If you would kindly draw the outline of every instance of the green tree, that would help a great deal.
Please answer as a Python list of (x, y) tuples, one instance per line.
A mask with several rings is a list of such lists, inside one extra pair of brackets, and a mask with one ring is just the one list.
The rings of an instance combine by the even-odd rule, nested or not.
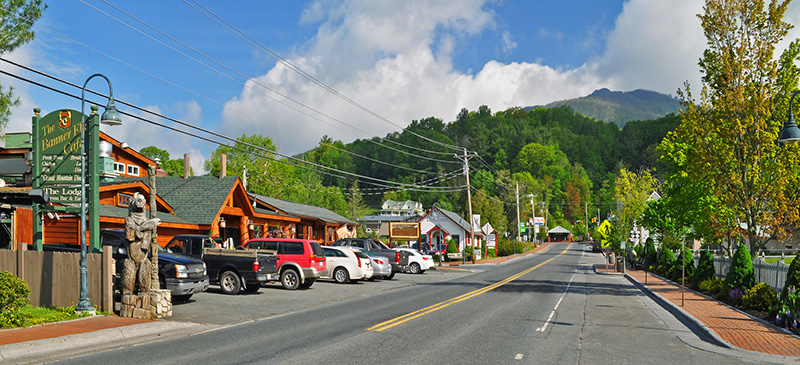
[[(10, 52), (33, 39), (35, 35), (33, 28), (34, 22), (40, 18), (43, 12), (48, 7), (40, 0), (0, 0), (0, 55)], [(0, 129), (6, 125), (10, 116), (10, 108), (19, 105), (19, 99), (14, 97), (13, 88), (11, 85), (6, 90), (0, 83)]]
[(652, 176), (649, 170), (643, 170), (637, 173), (633, 173), (623, 168), (615, 182), (615, 199), (618, 205), (616, 212), (616, 221), (614, 222), (616, 235), (611, 243), (612, 248), (617, 255), (621, 254), (620, 242), (628, 238), (629, 233), (632, 229), (635, 222), (641, 220), (647, 207), (647, 202), (652, 192), (656, 190), (657, 183), (656, 179)]
[(355, 221), (359, 218), (362, 217), (368, 213), (370, 209), (366, 205), (364, 202), (361, 191), (357, 180), (351, 186), (347, 194), (347, 207), (348, 215), (350, 219)]
[[(139, 152), (152, 160), (159, 159), (159, 166), (171, 176), (182, 176), (184, 172), (184, 158), (170, 160), (170, 153), (167, 151), (154, 146), (149, 146), (141, 149)], [(194, 175), (193, 171), (190, 167), (190, 175)]]
[[(699, 103), (694, 100), (688, 85), (678, 93), (682, 99), (681, 124), (668, 138), (672, 151), (666, 156), (682, 169), (674, 171), (699, 184), (718, 203), (711, 206), (717, 224), (724, 224), (728, 227), (744, 222), (751, 251), (757, 253), (771, 236), (783, 234), (783, 227), (797, 225), (800, 221), (796, 207), (796, 189), (800, 184), (800, 175), (794, 170), (798, 165), (798, 149), (795, 145), (785, 149), (778, 148), (775, 143), (779, 128), (787, 116), (786, 104), (792, 90), (796, 89), (799, 72), (796, 64), (800, 50), (800, 43), (794, 39), (780, 57), (775, 57), (775, 47), (786, 35), (791, 26), (783, 20), (789, 1), (772, 0), (767, 7), (763, 0), (707, 0), (700, 20), (709, 44), (699, 62), (703, 86)], [(730, 214), (716, 214), (725, 212), (720, 206), (730, 209)]]
[(791, 289), (789, 288), (794, 288), (795, 290), (800, 289), (800, 251), (791, 263), (789, 267), (784, 285), (780, 294), (781, 301), (782, 300), (786, 299), (788, 294)]

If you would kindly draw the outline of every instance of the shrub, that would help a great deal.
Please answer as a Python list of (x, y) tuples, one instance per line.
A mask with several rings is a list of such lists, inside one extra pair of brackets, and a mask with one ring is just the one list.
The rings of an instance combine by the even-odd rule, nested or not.
[(723, 300), (730, 297), (731, 290), (739, 288), (745, 290), (753, 287), (756, 283), (751, 257), (746, 245), (740, 245), (733, 257), (733, 261), (726, 277), (724, 281), (720, 296)]
[(798, 314), (800, 314), (800, 298), (795, 287), (789, 287), (786, 291), (786, 295), (782, 297), (780, 302), (781, 307), (776, 317), (776, 323), (777, 325), (797, 333), (798, 325)]
[(796, 287), (800, 287), (800, 251), (791, 263), (788, 270), (787, 275), (784, 286), (781, 292), (780, 298), (782, 299), (787, 296), (788, 288)]
[(446, 253), (459, 253), (458, 246), (454, 240), (453, 239), (449, 239), (447, 245)]
[(497, 256), (509, 256), (513, 254), (514, 248), (514, 243), (512, 240), (504, 238), (499, 238), (497, 244)]
[(432, 256), (432, 261), (433, 259), (434, 263), (438, 263), (439, 261), (439, 255), (438, 253), (434, 253)]
[(0, 319), (3, 327), (18, 327), (24, 318), (20, 315), (19, 310), (27, 304), (30, 291), (27, 283), (9, 272), (5, 271), (0, 271)]
[(646, 265), (650, 265), (656, 262), (657, 252), (654, 241), (652, 238), (648, 238), (645, 243), (646, 249), (645, 257), (646, 259)]
[(713, 259), (713, 255), (708, 251), (702, 251), (700, 255), (700, 259), (697, 267), (691, 280), (692, 286), (696, 288), (704, 281), (716, 279), (716, 276)]
[(0, 311), (5, 311), (10, 310), (15, 311), (27, 304), (30, 291), (27, 283), (8, 271), (0, 271)]
[(701, 281), (699, 285), (699, 289), (703, 292), (708, 293), (715, 295), (720, 292), (723, 283), (723, 279), (712, 279), (708, 280)]
[[(693, 256), (688, 248), (684, 247), (679, 255), (677, 260), (675, 260), (672, 267), (669, 271), (667, 277), (674, 281), (679, 281), (682, 277), (687, 278), (691, 278), (694, 272)], [(684, 271), (683, 267), (685, 262), (686, 266)]]
[(675, 258), (674, 257), (674, 253), (663, 245), (659, 254), (658, 259), (656, 263), (657, 269), (656, 273), (663, 275), (665, 275), (670, 268), (674, 265)]
[(466, 258), (470, 258), (473, 254), (473, 248), (472, 246), (468, 244), (465, 248), (465, 256)]
[(777, 294), (770, 286), (762, 282), (749, 289), (747, 289), (742, 297), (742, 305), (747, 309), (752, 309), (762, 311), (768, 311), (777, 301)]

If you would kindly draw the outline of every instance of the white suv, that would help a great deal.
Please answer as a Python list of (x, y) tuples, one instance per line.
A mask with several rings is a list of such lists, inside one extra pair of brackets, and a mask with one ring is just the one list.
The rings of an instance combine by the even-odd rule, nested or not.
[(327, 262), (326, 269), (320, 272), (320, 279), (332, 279), (338, 283), (345, 283), (368, 279), (372, 277), (373, 273), (373, 269), (371, 265), (371, 261), (368, 256), (359, 250), (348, 247), (341, 247), (323, 246), (322, 248)]

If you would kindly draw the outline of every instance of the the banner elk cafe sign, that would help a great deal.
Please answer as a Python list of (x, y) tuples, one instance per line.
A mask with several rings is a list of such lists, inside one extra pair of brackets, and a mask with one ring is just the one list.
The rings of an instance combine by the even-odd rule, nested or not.
[(41, 181), (43, 190), (50, 196), (51, 202), (66, 204), (80, 204), (81, 160), (80, 156), (81, 142), (81, 113), (73, 110), (60, 110), (49, 113), (39, 121), (40, 144), (34, 148), (39, 148), (40, 164), (42, 168)]

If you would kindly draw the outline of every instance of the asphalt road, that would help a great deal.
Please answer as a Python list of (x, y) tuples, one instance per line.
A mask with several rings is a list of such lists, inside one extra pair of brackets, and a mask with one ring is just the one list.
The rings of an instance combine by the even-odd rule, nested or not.
[[(566, 363), (579, 364), (616, 363), (684, 363), (727, 364), (744, 362), (741, 358), (703, 350), (687, 345), (645, 302), (640, 292), (620, 276), (595, 274), (591, 266), (602, 259), (582, 244), (553, 244), (543, 253), (511, 261), (501, 265), (476, 267), (479, 271), (468, 274), (437, 272), (411, 278), (398, 275), (398, 281), (343, 285), (317, 283), (307, 292), (263, 290), (261, 295), (233, 297), (212, 293), (199, 295), (196, 302), (174, 309), (174, 317), (186, 315), (183, 320), (197, 320), (183, 313), (184, 309), (218, 305), (219, 319), (206, 318), (204, 323), (239, 323), (215, 330), (182, 338), (129, 347), (65, 361), (69, 364), (135, 363), (140, 364), (173, 363), (274, 363), (297, 364), (322, 363), (367, 364), (432, 363), (485, 364), (510, 363)], [(312, 292), (320, 296), (314, 304), (307, 303)], [(326, 299), (323, 292), (339, 292)], [(282, 308), (269, 308), (280, 303)], [(682, 333), (684, 339), (692, 334)]]

